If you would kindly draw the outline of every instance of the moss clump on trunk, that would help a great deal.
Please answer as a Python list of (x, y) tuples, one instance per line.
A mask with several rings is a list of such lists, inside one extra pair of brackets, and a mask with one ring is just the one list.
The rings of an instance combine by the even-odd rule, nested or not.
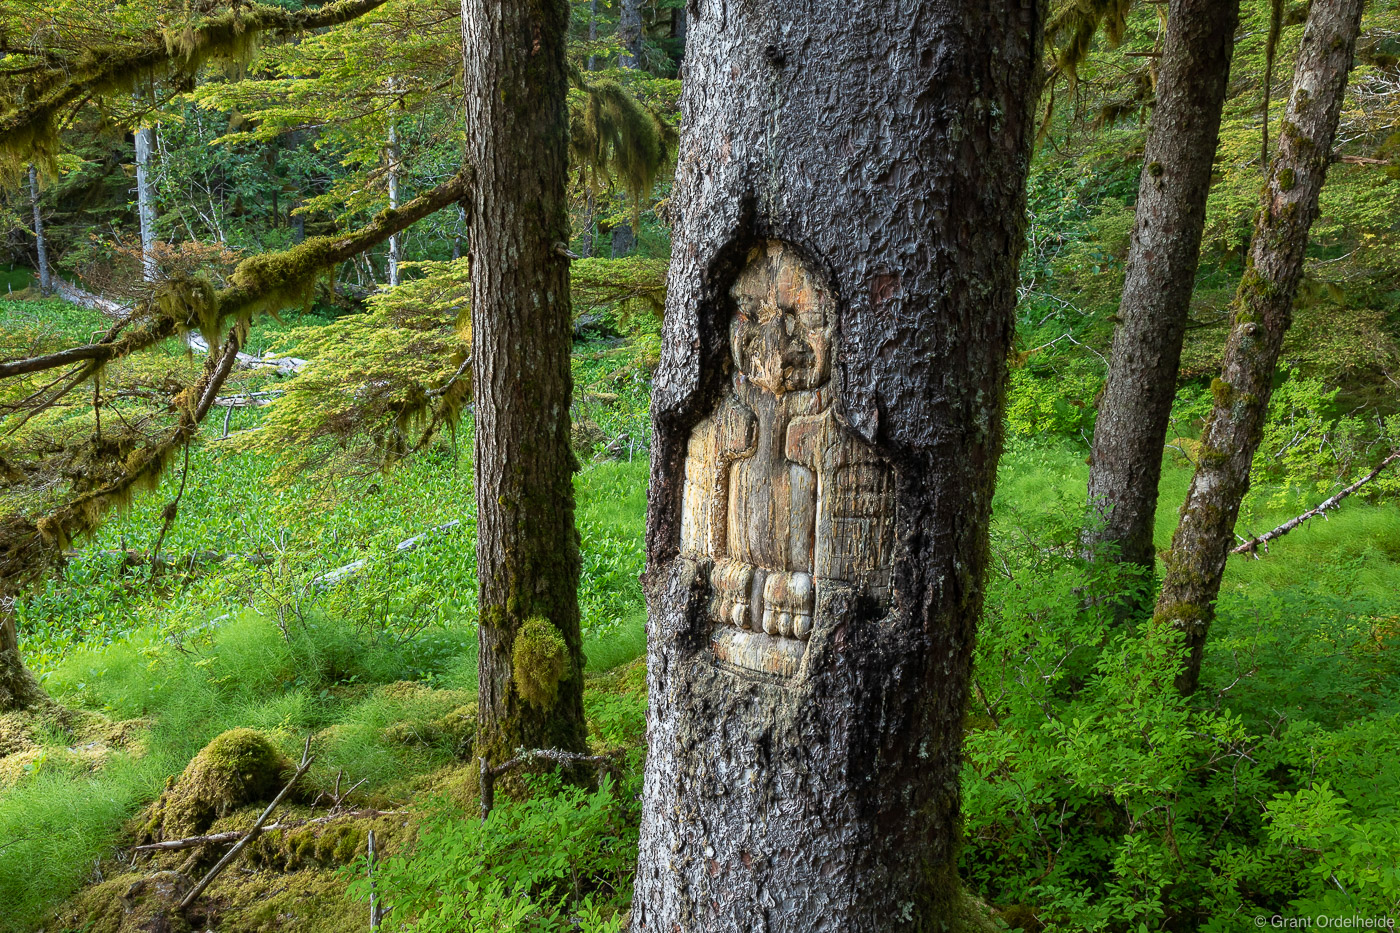
[(246, 728), (236, 728), (220, 734), (197, 755), (152, 806), (142, 832), (143, 841), (180, 838), (207, 832), (216, 820), (251, 802), (271, 799), (281, 787), (292, 767), (261, 733)]
[(568, 674), (568, 647), (563, 637), (549, 621), (540, 617), (532, 617), (526, 621), (517, 635), (512, 653), (512, 665), (516, 692), (526, 701), (538, 709), (547, 710), (553, 706), (558, 696), (560, 683)]

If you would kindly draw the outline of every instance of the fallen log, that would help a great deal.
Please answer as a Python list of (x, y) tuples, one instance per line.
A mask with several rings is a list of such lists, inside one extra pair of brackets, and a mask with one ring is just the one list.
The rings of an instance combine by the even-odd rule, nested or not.
[[(247, 835), (249, 830), (232, 830), (224, 832), (200, 835), (136, 846), (131, 851), (135, 853), (148, 853), (178, 851), (205, 845), (214, 845), (235, 842)], [(322, 817), (273, 823), (262, 826), (260, 832), (295, 829), (342, 820), (378, 817), (397, 814), (396, 810), (365, 809), (332, 814)]]
[[(290, 357), (256, 357), (239, 351), (236, 357), (235, 368), (240, 370), (259, 369), (275, 369), (280, 376), (295, 375), (308, 365), (308, 360)], [(209, 345), (201, 335), (192, 332), (186, 335), (186, 344), (193, 352), (204, 353), (209, 352)]]
[(54, 274), (52, 281), (55, 293), (62, 299), (72, 304), (116, 318), (126, 317), (131, 311), (130, 307), (88, 291)]
[(1263, 544), (1266, 554), (1268, 542), (1281, 537), (1317, 515), (1325, 515), (1326, 511), (1335, 507), (1343, 500), (1362, 487), (1376, 479), (1378, 475), (1390, 465), (1400, 459), (1400, 450), (1396, 450), (1389, 455), (1366, 476), (1329, 498), (1317, 506), (1282, 524), (1263, 535), (1254, 537), (1232, 549), (1231, 554), (1248, 554), (1259, 560), (1258, 549)]
[[(314, 591), (324, 589), (338, 584), (356, 575), (369, 564), (369, 558), (362, 558), (313, 578), (308, 586)], [(456, 530), (461, 524), (460, 520), (453, 520), (400, 542), (395, 548), (394, 558), (397, 558), (413, 551), (432, 534), (447, 531)]]
[(280, 390), (268, 390), (268, 391), (244, 393), (216, 398), (213, 403), (214, 407), (233, 408), (262, 407), (272, 404), (273, 400), (284, 393)]

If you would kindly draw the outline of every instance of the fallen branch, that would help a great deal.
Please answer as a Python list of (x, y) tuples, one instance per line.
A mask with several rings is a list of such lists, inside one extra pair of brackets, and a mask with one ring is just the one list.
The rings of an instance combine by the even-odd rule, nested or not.
[(55, 293), (62, 299), (72, 304), (116, 318), (126, 317), (131, 311), (131, 307), (90, 292), (55, 275), (52, 280)]
[[(223, 832), (201, 835), (140, 845), (133, 848), (132, 853), (179, 851), (206, 845), (216, 845), (238, 841), (246, 836), (250, 830), (231, 830)], [(340, 813), (312, 819), (273, 823), (262, 826), (260, 832), (270, 832), (303, 828), (308, 826), (350, 819), (373, 818), (396, 814), (400, 811), (368, 809)]]
[(490, 766), (486, 758), (479, 758), (481, 819), (485, 822), (494, 806), (495, 783), (499, 777), (532, 763), (542, 761), (558, 765), (584, 764), (596, 766), (601, 773), (607, 766), (613, 763), (619, 753), (615, 752), (605, 755), (590, 755), (553, 749), (518, 750), (516, 757), (496, 766)]
[(283, 395), (282, 390), (270, 390), (259, 392), (252, 392), (234, 395), (217, 397), (214, 402), (214, 407), (229, 408), (263, 407), (272, 404), (272, 400)]
[(1281, 537), (1316, 515), (1323, 515), (1357, 490), (1371, 482), (1391, 464), (1400, 459), (1400, 450), (1395, 450), (1367, 475), (1323, 502), (1316, 507), (1284, 523), (1263, 535), (1252, 538), (1231, 550), (1232, 554), (1248, 554), (1260, 560), (1257, 550), (1260, 545), (1264, 545), (1267, 554), (1267, 543)]
[(267, 820), (295, 784), (306, 772), (315, 759), (310, 753), (311, 737), (308, 733), (301, 761), (296, 772), (288, 782), (245, 834), (201, 880), (179, 904), (181, 911), (188, 909), (231, 861), (254, 839), (258, 836)]
[[(362, 558), (313, 578), (308, 586), (314, 591), (324, 589), (338, 584), (356, 575), (370, 564), (369, 558)], [(447, 531), (456, 530), (461, 524), (460, 520), (454, 520), (400, 542), (395, 548), (394, 558), (397, 558), (413, 551), (432, 534)]]

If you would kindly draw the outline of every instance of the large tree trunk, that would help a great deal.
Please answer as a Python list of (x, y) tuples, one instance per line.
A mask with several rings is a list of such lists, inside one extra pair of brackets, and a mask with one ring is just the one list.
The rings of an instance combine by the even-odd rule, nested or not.
[(16, 624), (11, 598), (0, 598), (0, 713), (29, 709), (47, 705), (51, 702), (35, 678), (24, 665), (19, 651)]
[(155, 254), (155, 233), (156, 211), (151, 159), (155, 149), (155, 127), (139, 127), (135, 133), (136, 177), (139, 228), (142, 251), (143, 278), (149, 282), (155, 281), (159, 274), (157, 258)]
[(565, 35), (570, 11), (565, 0), (468, 0), (463, 5), (467, 158), (477, 174), (470, 223), (480, 631), (478, 754), (498, 763), (520, 746), (582, 750), (586, 737), (582, 708), (582, 655), (577, 591), (580, 567), (572, 478), (577, 465), (571, 448), (569, 417), (572, 388), (570, 357), (572, 328), (566, 246), (569, 236), (566, 191), (568, 124), (566, 105)]
[(700, 0), (691, 6), (672, 260), (661, 363), (656, 376), (647, 547), (649, 741), (633, 924), (642, 931), (872, 931), (956, 928), (965, 924), (956, 872), (962, 721), (982, 588), (1024, 213), (1024, 195), (1041, 38), (1040, 5), (1019, 0), (805, 2)]
[(1248, 489), (1251, 465), (1261, 439), (1282, 343), (1291, 322), (1293, 300), (1303, 268), (1309, 228), (1316, 215), (1343, 100), (1364, 0), (1314, 0), (1310, 9), (1295, 70), (1292, 92), (1255, 227), (1245, 273), (1235, 296), (1221, 377), (1213, 383), (1214, 405), (1202, 437), (1198, 463), (1166, 563), (1166, 574), (1154, 616), (1157, 624), (1174, 626), (1184, 633), (1184, 663), (1175, 683), (1179, 691), (1189, 695), (1197, 686), (1208, 631), (1230, 548), (1241, 501)]
[(29, 164), (28, 175), (34, 232), (36, 243), (36, 252), (41, 296), (47, 296), (51, 293), (53, 286), (48, 258), (46, 238), (44, 232), (39, 193), (38, 174), (35, 165)]
[(1099, 407), (1092, 448), (1088, 495), (1091, 512), (1102, 522), (1086, 532), (1090, 545), (1116, 545), (1118, 559), (1151, 571), (1155, 564), (1154, 527), (1163, 449), (1175, 392), (1186, 322), (1195, 281), (1206, 206), (1238, 16), (1239, 0), (1171, 0), (1155, 106), (1145, 148), (1133, 235), (1107, 384)]

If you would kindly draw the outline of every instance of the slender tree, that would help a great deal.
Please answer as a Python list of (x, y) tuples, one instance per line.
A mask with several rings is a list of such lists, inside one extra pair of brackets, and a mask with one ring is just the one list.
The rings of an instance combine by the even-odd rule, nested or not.
[(1184, 695), (1196, 690), (1208, 633), (1242, 499), (1249, 488), (1251, 464), (1261, 439), (1282, 344), (1292, 319), (1292, 305), (1303, 269), (1310, 227), (1318, 212), (1319, 195), (1326, 175), (1359, 29), (1364, 0), (1314, 0), (1310, 8), (1295, 69), (1291, 94), (1257, 218), (1244, 275), (1234, 299), (1221, 376), (1213, 384), (1214, 404), (1202, 436), (1199, 459), (1166, 563), (1166, 573), (1154, 616), (1156, 624), (1173, 626), (1184, 633), (1184, 662), (1175, 684)]
[(466, 155), (476, 174), (476, 192), (469, 222), (475, 424), (480, 632), (478, 756), (498, 763), (520, 746), (582, 750), (586, 739), (582, 708), (582, 655), (577, 591), (580, 567), (572, 478), (577, 465), (570, 442), (571, 346), (566, 179), (569, 133), (565, 47), (569, 10), (566, 0), (467, 0), (462, 5), (465, 69)]
[(1134, 227), (1107, 383), (1099, 406), (1092, 447), (1088, 491), (1091, 512), (1100, 520), (1085, 535), (1092, 545), (1114, 544), (1118, 559), (1150, 570), (1155, 566), (1154, 528), (1163, 449), (1175, 391), (1186, 324), (1196, 275), (1206, 206), (1238, 18), (1239, 0), (1171, 0), (1154, 108), (1144, 153)]
[(673, 249), (660, 365), (655, 378), (647, 546), (649, 740), (633, 927), (640, 931), (952, 930), (972, 923), (956, 875), (963, 714), (983, 584), (1019, 254), (1023, 248), (1025, 183), (1039, 77), (1041, 7), (1021, 0), (803, 2), (698, 0), (690, 9)]
[[(399, 207), (400, 197), (400, 182), (401, 156), (396, 127), (391, 123), (388, 129), (385, 152), (388, 196), (388, 205), (391, 210), (395, 210)], [(401, 235), (397, 234), (388, 240), (387, 265), (388, 286), (397, 286), (400, 280), (401, 244)]]
[(28, 181), (36, 246), (36, 253), (40, 284), (41, 295), (46, 296), (52, 292), (53, 286), (41, 209), (37, 168), (31, 163), (28, 169)]
[(135, 132), (136, 181), (139, 228), (141, 247), (143, 278), (149, 282), (155, 282), (159, 275), (158, 263), (155, 250), (155, 231), (156, 213), (153, 170), (151, 163), (156, 146), (154, 126), (141, 126)]

